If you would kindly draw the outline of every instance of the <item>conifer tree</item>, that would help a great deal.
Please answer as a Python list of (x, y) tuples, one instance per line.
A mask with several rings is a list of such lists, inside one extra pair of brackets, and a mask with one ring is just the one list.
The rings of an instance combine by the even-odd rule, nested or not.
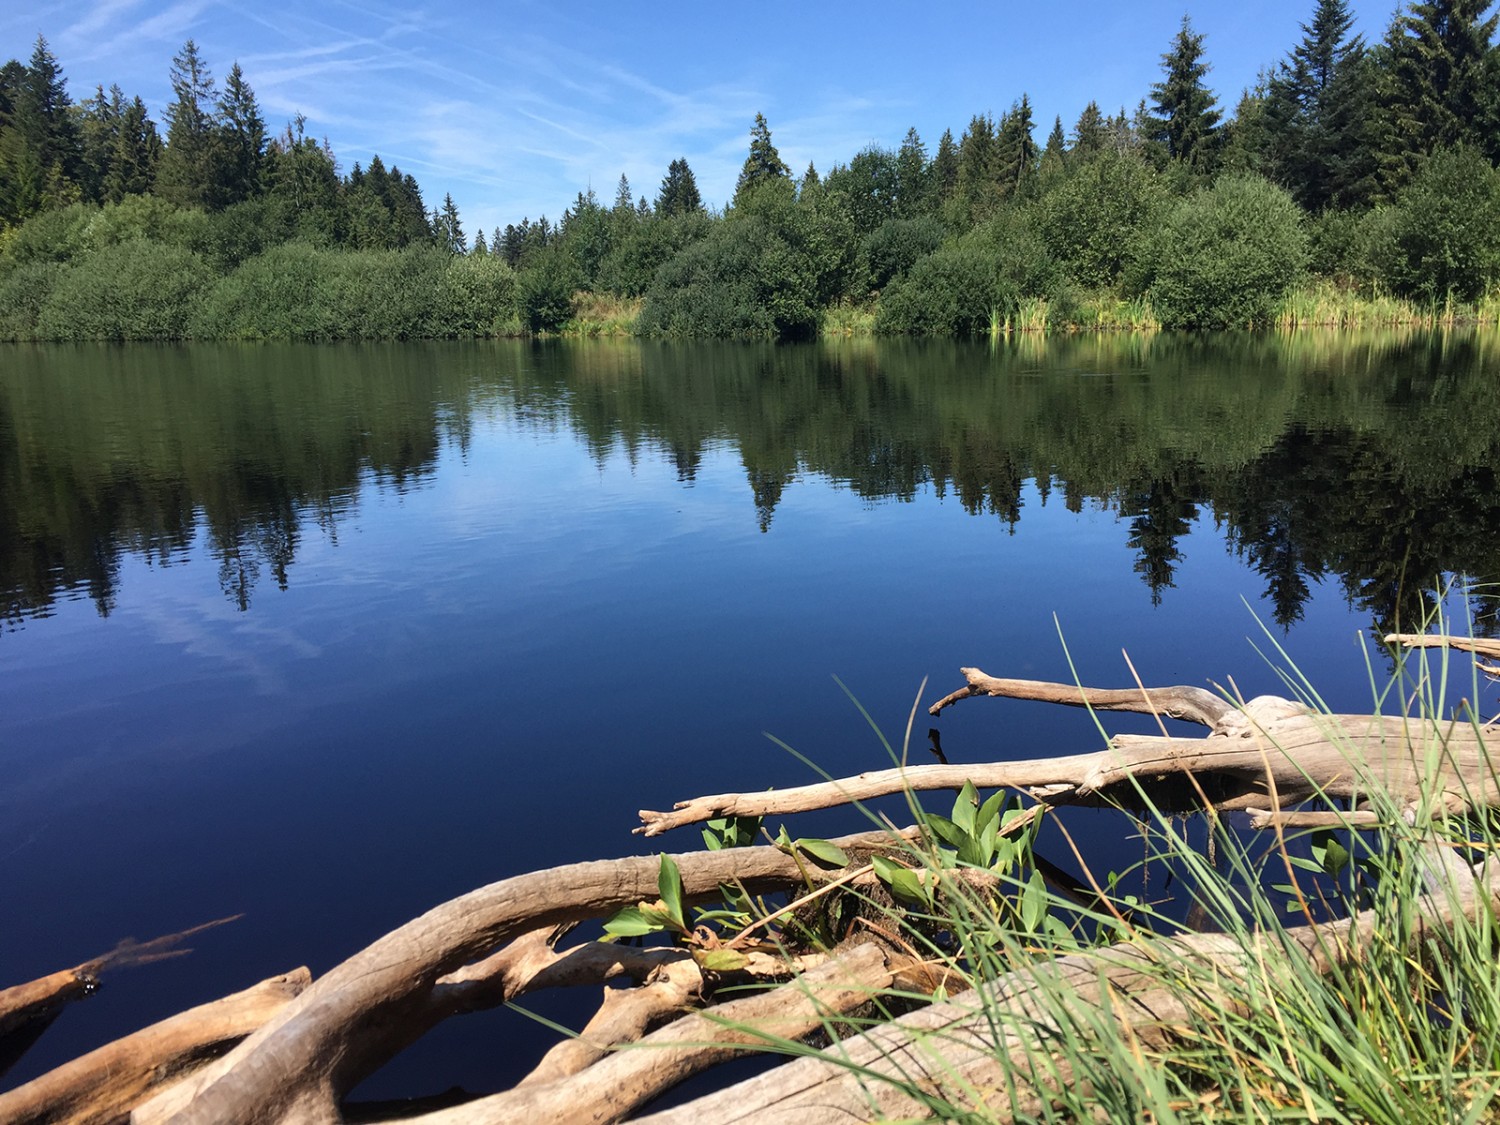
[(909, 218), (927, 213), (930, 208), (930, 188), (931, 170), (925, 147), (915, 127), (910, 126), (897, 155), (897, 213), (900, 217)]
[(942, 207), (955, 193), (958, 180), (958, 149), (950, 129), (945, 129), (933, 159), (930, 178), (930, 188), (935, 209)]
[(239, 64), (235, 61), (226, 80), (223, 92), (217, 101), (217, 114), (212, 148), (213, 182), (210, 202), (218, 208), (256, 197), (263, 191), (262, 179), (265, 156), (265, 125), (252, 89), (245, 80)]
[(467, 241), (461, 226), (458, 210), (450, 193), (446, 193), (442, 209), (434, 225), (440, 244), (451, 254), (457, 255), (466, 254), (468, 250)]
[(182, 205), (202, 205), (210, 199), (213, 187), (213, 115), (215, 89), (211, 74), (200, 56), (195, 42), (190, 38), (172, 61), (171, 82), (176, 97), (166, 110), (168, 126), (165, 150), (158, 165), (156, 191), (169, 201)]
[(1002, 119), (995, 141), (994, 169), (998, 188), (1003, 197), (1010, 198), (1024, 192), (1036, 170), (1038, 152), (1033, 135), (1034, 125), (1029, 97), (1024, 92), (1021, 98)]
[(999, 198), (993, 120), (986, 114), (973, 116), (958, 145), (956, 185), (953, 200), (954, 217), (960, 225), (973, 225), (989, 215), (998, 204)]
[(1152, 87), (1155, 115), (1152, 124), (1152, 139), (1163, 145), (1169, 158), (1183, 162), (1203, 172), (1212, 172), (1220, 113), (1214, 106), (1214, 95), (1203, 83), (1210, 66), (1203, 60), (1203, 35), (1193, 32), (1189, 18), (1185, 15), (1171, 48), (1162, 58), (1163, 80)]
[(115, 148), (110, 160), (103, 188), (104, 201), (118, 203), (127, 195), (143, 195), (150, 192), (155, 181), (157, 165), (162, 153), (162, 146), (155, 124), (150, 118), (142, 98), (137, 96), (123, 109), (115, 135)]
[(668, 218), (673, 216), (701, 212), (704, 206), (691, 169), (683, 157), (672, 161), (664, 178), (657, 198), (655, 211), (659, 216)]
[(736, 206), (740, 206), (755, 191), (767, 183), (776, 180), (790, 180), (790, 170), (782, 160), (773, 142), (765, 117), (757, 112), (751, 131), (751, 141), (747, 157), (743, 165), (737, 182), (734, 200)]
[(1076, 160), (1088, 159), (1105, 149), (1108, 138), (1108, 132), (1105, 120), (1096, 101), (1090, 101), (1081, 113), (1074, 129), (1074, 139), (1070, 155)]

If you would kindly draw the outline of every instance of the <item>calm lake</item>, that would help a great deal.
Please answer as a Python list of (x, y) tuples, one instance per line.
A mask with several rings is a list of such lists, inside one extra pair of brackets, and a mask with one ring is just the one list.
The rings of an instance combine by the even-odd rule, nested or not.
[[(1452, 332), (1030, 339), (995, 346), (860, 342), (781, 347), (612, 343), (0, 348), (0, 985), (18, 982), (98, 956), (128, 936), (144, 939), (235, 913), (242, 919), (193, 939), (191, 956), (113, 974), (98, 995), (68, 1011), (4, 1081), (14, 1084), (116, 1035), (305, 963), (317, 974), (438, 902), (498, 878), (557, 863), (655, 850), (630, 833), (636, 812), (702, 793), (796, 785), (814, 776), (768, 732), (836, 776), (890, 763), (855, 699), (897, 748), (915, 702), (912, 760), (927, 761), (931, 725), (954, 762), (1090, 751), (1102, 742), (1087, 714), (1033, 704), (973, 700), (929, 722), (924, 706), (962, 684), (959, 667), (1044, 679), (1130, 684), (1124, 650), (1146, 684), (1235, 684), (1244, 695), (1284, 691), (1276, 669), (1293, 659), (1335, 710), (1364, 710), (1390, 662), (1370, 641), (1392, 627), (1417, 628), (1437, 582), (1500, 580), (1500, 335)], [(513, 1011), (455, 1019), (366, 1085), (371, 1097), (493, 1087), (539, 1056), (549, 1034)], [(1102, 870), (1140, 858), (1120, 820), (1073, 813)], [(1496, 591), (1476, 585), (1446, 599), (1459, 628), (1495, 632)], [(800, 818), (793, 835), (860, 831), (857, 813)], [(675, 851), (699, 846), (688, 832), (656, 842)], [(1150, 729), (1149, 720), (1110, 718), (1111, 730)]]

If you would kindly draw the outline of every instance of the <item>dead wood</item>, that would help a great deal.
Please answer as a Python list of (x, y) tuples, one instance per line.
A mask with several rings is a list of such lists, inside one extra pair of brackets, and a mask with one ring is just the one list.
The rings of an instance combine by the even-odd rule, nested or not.
[(156, 1088), (178, 1080), (264, 1024), (310, 983), (310, 972), (305, 968), (264, 981), (240, 993), (194, 1008), (101, 1047), (0, 1096), (0, 1120), (10, 1125), (82, 1125), (119, 1120)]
[[(828, 1021), (868, 1004), (881, 990), (891, 987), (905, 962), (877, 944), (863, 942), (777, 989), (722, 1003), (705, 1012), (688, 1015), (606, 1057), (574, 1077), (543, 1085), (527, 1086), (407, 1121), (407, 1125), (505, 1125), (519, 1121), (547, 1122), (551, 1125), (615, 1122), (688, 1077), (750, 1049), (764, 1049), (768, 1042), (799, 1039), (825, 1027)], [(706, 1116), (697, 1125), (717, 1120)]]
[[(1226, 934), (1200, 934), (1128, 944), (1046, 961), (1006, 975), (957, 1000), (924, 1008), (825, 1050), (668, 1111), (635, 1119), (643, 1125), (729, 1125), (741, 1121), (767, 1125), (846, 1125), (853, 1120), (928, 1117), (928, 1106), (907, 1091), (977, 1110), (986, 1120), (1009, 1121), (1019, 1112), (1033, 1114), (1072, 1073), (1045, 1046), (1060, 1027), (1071, 1024), (1094, 1034), (1110, 1034), (1111, 1027), (1149, 1052), (1170, 1045), (1187, 1026), (1244, 1010), (1242, 982), (1257, 981), (1259, 989), (1275, 989), (1274, 966), (1289, 956), (1304, 957), (1325, 975), (1373, 934), (1378, 920), (1373, 910), (1339, 922), (1289, 928), (1281, 938), (1261, 933), (1242, 941)], [(1500, 906), (1500, 866), (1491, 864), (1480, 876), (1445, 856), (1444, 893), (1421, 904), (1429, 924), (1439, 926)], [(1163, 986), (1157, 962), (1200, 973), (1198, 988)]]
[(1236, 708), (1229, 701), (1203, 688), (1182, 686), (1160, 688), (1100, 689), (1071, 684), (992, 677), (977, 668), (962, 668), (961, 672), (968, 681), (966, 686), (946, 696), (929, 708), (929, 714), (936, 716), (948, 707), (965, 698), (984, 696), (1036, 701), (1102, 710), (1152, 714), (1213, 727)]
[[(256, 1121), (316, 1122), (338, 1120), (338, 1098), (449, 1012), (433, 1002), (438, 982), (519, 935), (565, 922), (606, 915), (621, 907), (657, 898), (658, 857), (646, 856), (571, 865), (503, 880), (445, 903), (391, 933), (329, 972), (246, 1041), (197, 1075), (135, 1110), (136, 1123)], [(769, 846), (675, 856), (687, 896), (712, 894), (721, 882), (737, 880), (755, 894), (801, 883), (804, 868), (792, 857)], [(845, 848), (889, 848), (890, 835), (874, 831), (839, 841)]]
[[(782, 815), (872, 799), (908, 790), (957, 790), (970, 781), (978, 788), (1016, 788), (1047, 804), (1141, 804), (1138, 785), (1161, 811), (1198, 811), (1205, 797), (1218, 809), (1280, 812), (1314, 798), (1361, 800), (1375, 793), (1391, 800), (1409, 817), (1423, 811), (1456, 811), (1496, 803), (1500, 795), (1493, 763), (1500, 748), (1500, 730), (1416, 720), (1400, 716), (1324, 715), (1277, 697), (1261, 697), (1212, 717), (1193, 687), (1143, 691), (1113, 704), (1116, 710), (1147, 710), (1144, 701), (1176, 700), (1172, 713), (1212, 722), (1208, 736), (1181, 739), (1163, 735), (1115, 735), (1104, 750), (1089, 754), (965, 765), (925, 765), (874, 771), (839, 780), (762, 793), (712, 795), (678, 803), (672, 812), (641, 811), (639, 832), (649, 836), (715, 817)], [(1063, 686), (994, 679), (969, 669), (971, 684), (977, 674), (999, 694), (1042, 699)], [(943, 703), (975, 693), (966, 687)]]
[(236, 915), (143, 942), (126, 937), (110, 952), (78, 965), (23, 984), (0, 990), (0, 1075), (4, 1074), (35, 1042), (67, 1005), (96, 991), (103, 973), (185, 955), (192, 950), (179, 947), (188, 937), (237, 919)]
[(1493, 658), (1500, 658), (1500, 639), (1478, 638), (1433, 634), (1389, 634), (1384, 637), (1384, 643), (1391, 646), (1401, 646), (1411, 648), (1451, 648)]

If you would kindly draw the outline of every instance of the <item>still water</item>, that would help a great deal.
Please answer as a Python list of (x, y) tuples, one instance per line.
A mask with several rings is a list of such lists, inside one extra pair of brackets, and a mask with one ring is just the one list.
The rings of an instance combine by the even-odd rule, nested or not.
[[(1123, 649), (1146, 683), (1235, 684), (1245, 695), (1278, 690), (1279, 645), (1338, 710), (1369, 706), (1368, 639), (1397, 625), (1414, 628), (1442, 578), (1500, 579), (1500, 337), (1454, 333), (1353, 336), (1086, 338), (986, 346), (832, 343), (782, 348), (605, 343), (0, 349), (0, 984), (20, 981), (97, 956), (126, 936), (147, 938), (234, 913), (243, 918), (195, 939), (193, 955), (121, 973), (62, 1018), (5, 1081), (13, 1084), (117, 1034), (305, 963), (317, 974), (433, 904), (481, 884), (544, 865), (644, 851), (633, 813), (703, 792), (796, 785), (811, 776), (768, 732), (837, 775), (888, 764), (887, 751), (850, 699), (898, 746), (910, 712), (960, 685), (959, 666), (1047, 679), (1129, 684)], [(456, 1020), (368, 1085), (373, 1097), (492, 1086), (540, 1052), (547, 1036), (512, 1012)], [(941, 719), (943, 749), (954, 762), (1087, 751), (1101, 742), (1086, 715), (1035, 705), (974, 700)], [(1492, 633), (1495, 602), (1481, 585), (1446, 602)], [(1094, 812), (1086, 834), (1107, 868), (1120, 848), (1121, 828)], [(798, 823), (807, 835), (859, 830), (859, 821), (834, 813)], [(925, 713), (914, 726), (913, 759), (927, 759)]]

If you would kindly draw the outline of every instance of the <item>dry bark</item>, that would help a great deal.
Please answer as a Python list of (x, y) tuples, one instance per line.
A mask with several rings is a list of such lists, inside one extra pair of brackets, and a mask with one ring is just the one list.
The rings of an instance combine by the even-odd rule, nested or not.
[(829, 782), (756, 794), (717, 794), (678, 803), (672, 812), (641, 811), (639, 832), (649, 836), (715, 817), (781, 815), (872, 799), (906, 790), (957, 790), (970, 781), (978, 788), (1019, 788), (1045, 804), (1140, 804), (1139, 786), (1163, 812), (1201, 810), (1205, 798), (1218, 809), (1280, 813), (1316, 797), (1359, 802), (1376, 794), (1393, 802), (1403, 814), (1472, 808), (1500, 802), (1494, 763), (1500, 755), (1500, 730), (1455, 724), (1436, 724), (1399, 716), (1325, 715), (1276, 697), (1261, 697), (1215, 714), (1194, 687), (1112, 692), (1084, 689), (1063, 700), (1064, 685), (1000, 679), (966, 668), (969, 685), (934, 706), (935, 710), (977, 693), (1082, 704), (1083, 697), (1105, 698), (1110, 709), (1170, 713), (1210, 724), (1210, 734), (1192, 739), (1163, 735), (1115, 735), (1104, 750), (1089, 754), (969, 765), (926, 765), (875, 771)]
[[(655, 899), (659, 859), (649, 856), (577, 864), (502, 880), (444, 904), (391, 933), (326, 974), (268, 1024), (203, 1072), (135, 1110), (135, 1123), (308, 1122), (337, 1121), (339, 1099), (355, 1084), (448, 1013), (433, 1000), (439, 981), (515, 937), (546, 926), (605, 915), (624, 906)], [(688, 896), (711, 894), (721, 882), (737, 880), (756, 894), (801, 882), (804, 870), (793, 857), (768, 846), (675, 856)], [(847, 847), (889, 847), (888, 834), (866, 833), (840, 841)]]
[(184, 1012), (97, 1049), (0, 1096), (0, 1120), (12, 1125), (83, 1125), (120, 1120), (156, 1088), (178, 1080), (263, 1024), (306, 987), (312, 978), (306, 968), (264, 981), (239, 993)]

